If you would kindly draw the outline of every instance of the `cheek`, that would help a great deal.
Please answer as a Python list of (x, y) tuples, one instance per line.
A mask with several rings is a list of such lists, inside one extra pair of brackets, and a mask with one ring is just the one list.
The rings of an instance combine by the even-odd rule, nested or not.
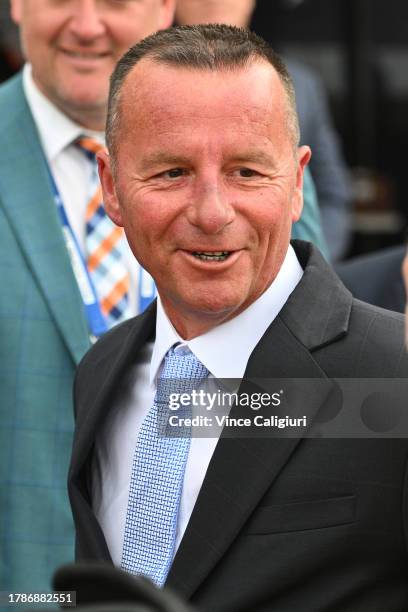
[(49, 51), (51, 43), (57, 35), (58, 30), (57, 26), (52, 26), (52, 24), (40, 24), (33, 23), (31, 19), (29, 22), (24, 24), (20, 30), (22, 46), (27, 50), (30, 56), (43, 55), (45, 58)]
[(119, 53), (119, 58), (132, 46), (148, 35), (157, 30), (157, 22), (154, 15), (147, 12), (142, 14), (140, 10), (116, 16), (116, 19), (111, 21), (111, 29), (112, 35)]
[(268, 275), (275, 260), (281, 258), (286, 252), (290, 239), (292, 224), (289, 207), (287, 204), (285, 208), (278, 205), (270, 206), (262, 213), (257, 214), (256, 225), (252, 224), (257, 230), (259, 239), (259, 249), (257, 253), (257, 259), (262, 267), (268, 266), (264, 271)]
[(169, 188), (157, 189), (152, 189), (144, 193), (141, 210), (153, 223), (161, 224), (167, 226), (176, 219), (184, 217), (188, 207), (194, 201), (194, 197), (190, 188), (183, 186), (174, 186)]
[(138, 240), (146, 245), (150, 243), (152, 245), (159, 243), (164, 240), (166, 234), (173, 226), (175, 215), (168, 198), (162, 196), (158, 198), (157, 194), (146, 194), (142, 197), (138, 197), (125, 200), (132, 203), (127, 205), (123, 215), (123, 219), (127, 235), (135, 241)]
[(272, 197), (269, 191), (264, 194), (260, 194), (256, 201), (253, 201), (251, 206), (247, 210), (249, 223), (261, 233), (265, 236), (271, 236), (279, 233), (292, 225), (292, 211), (287, 199), (276, 197)]

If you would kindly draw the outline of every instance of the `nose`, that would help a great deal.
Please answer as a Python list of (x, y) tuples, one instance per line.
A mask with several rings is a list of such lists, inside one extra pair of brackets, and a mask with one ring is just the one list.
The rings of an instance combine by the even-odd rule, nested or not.
[(215, 235), (219, 233), (234, 220), (236, 212), (233, 206), (229, 201), (228, 196), (225, 190), (215, 179), (214, 181), (198, 184), (194, 190), (193, 201), (187, 210), (187, 217), (190, 223), (198, 228), (207, 235)]
[(82, 42), (85, 43), (91, 41), (105, 33), (105, 27), (100, 8), (97, 0), (77, 0), (77, 2), (73, 3), (73, 12), (69, 24), (71, 32)]

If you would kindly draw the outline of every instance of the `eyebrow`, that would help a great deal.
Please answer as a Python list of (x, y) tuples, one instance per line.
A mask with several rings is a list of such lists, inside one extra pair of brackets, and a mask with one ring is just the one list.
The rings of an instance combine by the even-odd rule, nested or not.
[(271, 165), (269, 164), (275, 165), (275, 159), (270, 155), (266, 153), (262, 150), (247, 150), (232, 158), (234, 161), (239, 163), (251, 162), (259, 163), (265, 165)]
[[(163, 152), (165, 151), (157, 151), (157, 152), (144, 156), (141, 161), (142, 170), (147, 170), (155, 166), (170, 166), (187, 165), (191, 163), (191, 159), (183, 155), (179, 155)], [(275, 166), (275, 159), (270, 155), (261, 150), (247, 150), (236, 155), (232, 155), (230, 159), (235, 163), (242, 163), (244, 164), (249, 162), (258, 163), (262, 165)]]
[(147, 155), (142, 158), (141, 163), (142, 169), (146, 170), (153, 166), (168, 165), (184, 165), (189, 163), (188, 157), (183, 156), (170, 154), (162, 151), (158, 151), (158, 152)]

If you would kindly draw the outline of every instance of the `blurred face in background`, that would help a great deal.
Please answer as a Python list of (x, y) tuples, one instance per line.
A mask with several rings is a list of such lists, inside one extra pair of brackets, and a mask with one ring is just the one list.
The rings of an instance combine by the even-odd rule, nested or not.
[(176, 17), (177, 23), (181, 25), (190, 25), (206, 23), (220, 23), (242, 27), (248, 27), (256, 2), (255, 0), (177, 0)]
[(11, 0), (11, 11), (13, 19), (20, 27), (21, 41), (26, 58), (32, 65), (33, 80), (45, 96), (73, 120), (89, 128), (102, 130), (104, 126), (110, 76), (116, 63), (128, 48), (152, 32), (170, 25), (173, 17), (174, 0)]

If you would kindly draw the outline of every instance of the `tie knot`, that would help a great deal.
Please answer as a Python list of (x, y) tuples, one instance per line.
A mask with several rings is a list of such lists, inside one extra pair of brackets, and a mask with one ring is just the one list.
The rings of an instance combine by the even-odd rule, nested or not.
[(192, 392), (197, 390), (207, 377), (209, 373), (207, 369), (191, 351), (186, 347), (181, 347), (178, 349), (173, 347), (169, 350), (164, 359), (163, 367), (157, 381), (156, 401), (167, 414), (170, 398), (177, 395), (186, 394), (190, 395)]
[(160, 436), (169, 437), (181, 437), (190, 436), (190, 426), (176, 428), (169, 426), (169, 410), (174, 410), (174, 402), (180, 402), (183, 396), (182, 402), (177, 408), (179, 417), (190, 417), (194, 403), (193, 395), (197, 392), (209, 373), (207, 369), (186, 345), (179, 347), (172, 347), (166, 354), (161, 372), (158, 378), (155, 402), (158, 410), (157, 427)]
[(198, 383), (204, 380), (208, 375), (208, 370), (192, 352), (189, 348), (185, 346), (179, 347), (172, 347), (167, 353), (164, 359), (164, 363), (160, 378), (179, 379), (189, 380)]
[(91, 157), (94, 158), (96, 154), (103, 149), (104, 149), (104, 145), (99, 142), (93, 138), (84, 136), (80, 136), (75, 142), (76, 145)]

